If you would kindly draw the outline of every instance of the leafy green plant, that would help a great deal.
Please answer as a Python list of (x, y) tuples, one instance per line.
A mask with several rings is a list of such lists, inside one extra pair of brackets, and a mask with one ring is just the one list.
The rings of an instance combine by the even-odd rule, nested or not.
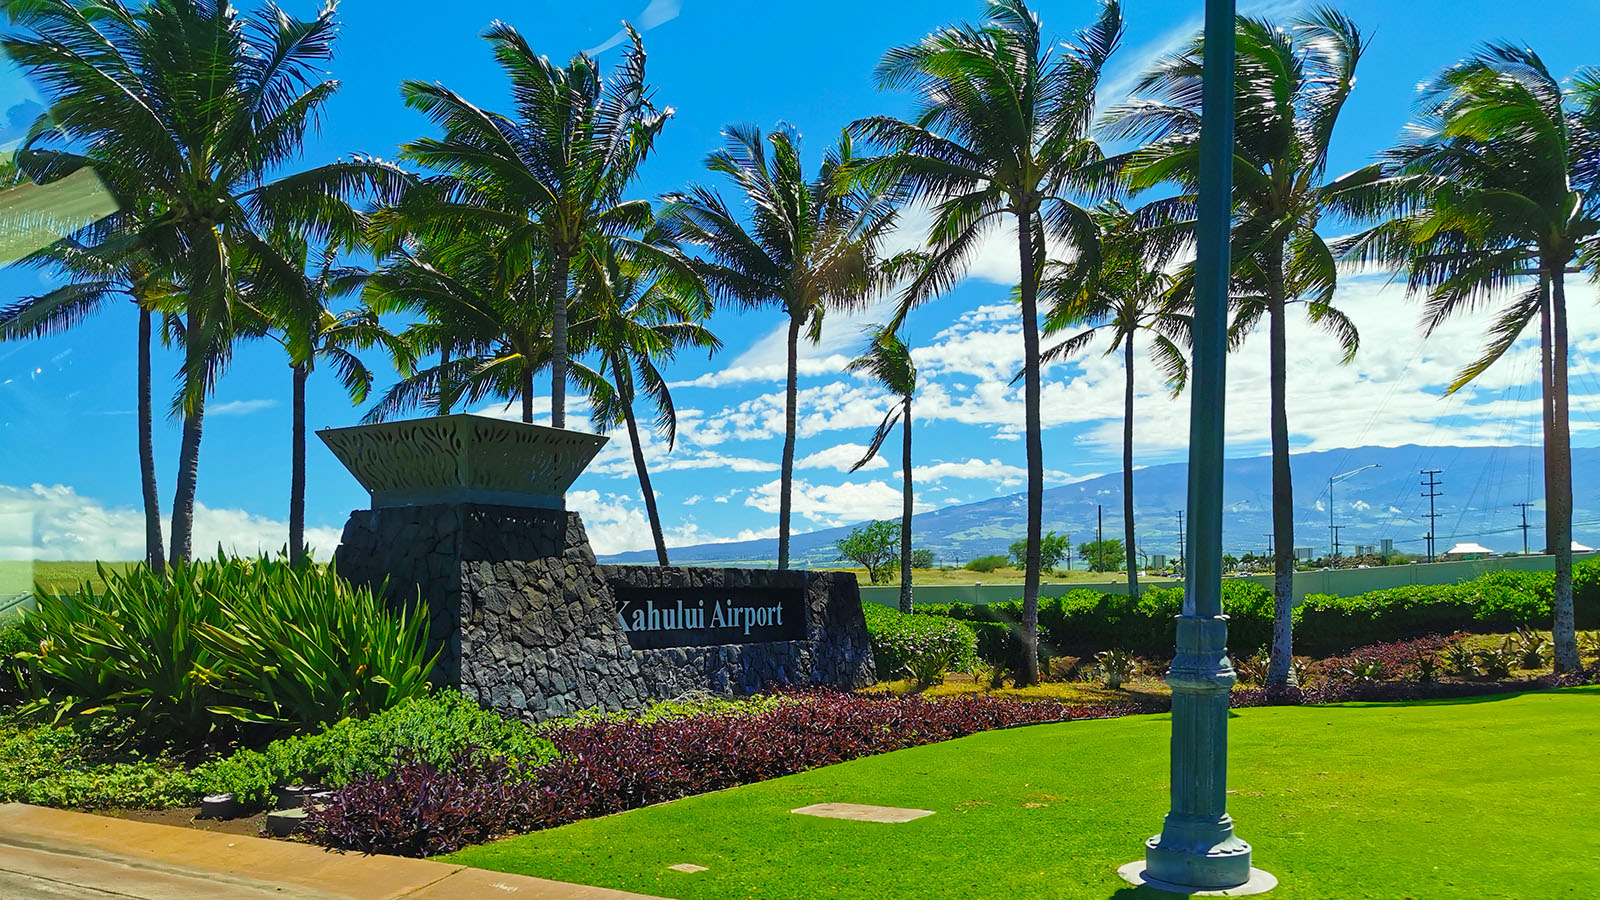
[(941, 647), (913, 655), (904, 668), (905, 673), (914, 683), (918, 689), (923, 689), (943, 682), (958, 652), (956, 647)]
[(1388, 677), (1387, 669), (1381, 660), (1368, 658), (1354, 658), (1337, 669), (1334, 674), (1341, 679), (1353, 681), (1381, 681)]
[(249, 721), (265, 721), (309, 727), (372, 714), (425, 694), (434, 659), (424, 655), (426, 615), (422, 610), (392, 612), (370, 588), (353, 586), (329, 569), (303, 568), (266, 560), (243, 564), (240, 576), (229, 580), (219, 608), (221, 621), (204, 623), (199, 632), (216, 659), (205, 672), (222, 692), (247, 701), (245, 706), (219, 707), (215, 710)]
[(187, 771), (173, 760), (143, 754), (128, 747), (123, 735), (110, 733), (83, 720), (73, 720), (72, 726), (12, 723), (0, 726), (0, 801), (79, 809), (132, 808), (163, 808), (193, 803), (199, 794)]
[(1295, 684), (1304, 687), (1308, 686), (1321, 675), (1309, 660), (1299, 657), (1293, 657), (1291, 661), (1291, 672)]
[(1248, 685), (1263, 685), (1267, 682), (1268, 658), (1264, 650), (1259, 650), (1248, 658), (1234, 662), (1234, 667), (1240, 683)]
[(248, 808), (260, 808), (270, 801), (272, 788), (279, 784), (345, 785), (361, 777), (387, 775), (403, 754), (440, 766), (468, 751), (519, 763), (541, 764), (554, 756), (553, 746), (539, 728), (504, 718), (494, 711), (480, 708), (475, 702), (456, 691), (442, 691), (434, 695), (411, 699), (364, 720), (347, 719), (317, 733), (278, 739), (260, 750), (243, 750), (196, 768), (194, 778), (206, 793), (230, 792)]
[(1507, 647), (1515, 652), (1520, 667), (1524, 669), (1539, 669), (1548, 663), (1552, 652), (1549, 640), (1537, 632), (1525, 627), (1519, 627), (1515, 634), (1508, 636), (1505, 643)]
[(1420, 683), (1432, 683), (1437, 682), (1441, 667), (1441, 661), (1437, 654), (1420, 652), (1416, 653), (1416, 663), (1415, 678)]
[(1492, 648), (1480, 649), (1475, 653), (1477, 669), (1484, 676), (1496, 679), (1502, 679), (1510, 677), (1513, 668), (1519, 662), (1519, 655), (1512, 645), (1512, 640), (1509, 636), (1499, 649)]
[(999, 555), (990, 555), (976, 558), (965, 564), (964, 568), (967, 570), (982, 573), (992, 572), (1007, 565), (1008, 563), (1007, 557)]
[(935, 568), (936, 564), (936, 558), (934, 552), (930, 549), (921, 548), (912, 550), (911, 559), (912, 569), (927, 570)]
[(1475, 676), (1477, 672), (1477, 655), (1464, 641), (1456, 640), (1446, 645), (1441, 655), (1443, 670), (1453, 676), (1466, 678)]
[(886, 580), (894, 567), (898, 564), (901, 526), (899, 522), (883, 520), (871, 522), (865, 526), (853, 528), (849, 535), (836, 541), (835, 547), (840, 559), (851, 561), (866, 569), (871, 584), (876, 585)]
[(1588, 631), (1579, 633), (1577, 637), (1580, 653), (1593, 657), (1600, 658), (1600, 631)]
[(1137, 671), (1138, 661), (1130, 652), (1120, 649), (1113, 649), (1097, 653), (1095, 657), (1099, 674), (1105, 686), (1112, 690), (1120, 690), (1125, 682), (1131, 679)]
[(298, 570), (282, 561), (219, 558), (215, 561), (180, 564), (161, 577), (142, 565), (120, 571), (99, 567), (98, 577), (71, 593), (44, 592), (18, 626), (29, 648), (18, 655), (38, 681), (43, 697), (32, 705), (52, 712), (54, 722), (81, 715), (127, 717), (149, 734), (193, 743), (223, 721), (260, 721), (309, 726), (372, 713), (425, 692), (431, 661), (423, 657), (425, 613), (393, 614), (369, 590), (353, 588), (329, 570), (317, 567)]
[(19, 624), (30, 648), (18, 656), (48, 681), (53, 696), (36, 704), (52, 712), (57, 723), (72, 715), (113, 715), (132, 717), (141, 728), (193, 738), (209, 731), (213, 719), (209, 708), (220, 699), (205, 673), (216, 661), (200, 632), (205, 623), (219, 621), (218, 588), (232, 575), (226, 565), (179, 564), (163, 579), (142, 565), (123, 572), (97, 565), (98, 580), (85, 581), (75, 593), (43, 592)]

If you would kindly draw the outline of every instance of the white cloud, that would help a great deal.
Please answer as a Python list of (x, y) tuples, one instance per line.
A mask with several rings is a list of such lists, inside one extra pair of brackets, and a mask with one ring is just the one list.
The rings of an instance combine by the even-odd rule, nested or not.
[(683, 505), (690, 506), (697, 504), (703, 499), (702, 495), (696, 494), (682, 501)]
[[(862, 520), (894, 518), (901, 513), (902, 495), (899, 490), (881, 481), (832, 485), (814, 485), (803, 479), (796, 479), (792, 486), (792, 510), (794, 514), (824, 527), (828, 527)], [(779, 482), (774, 480), (753, 489), (745, 504), (770, 514), (777, 514), (780, 504)], [(914, 501), (915, 511), (924, 511), (935, 507), (920, 501)]]
[[(795, 460), (795, 469), (813, 469), (830, 468), (840, 472), (849, 472), (862, 458), (869, 448), (865, 445), (853, 443), (841, 443)], [(862, 471), (888, 468), (888, 464), (880, 452), (862, 467)]]
[(279, 404), (276, 399), (260, 398), (261, 399), (239, 400), (208, 404), (205, 409), (206, 415), (214, 417), (219, 416), (233, 416), (246, 415), (275, 407)]
[[(34, 484), (29, 487), (0, 485), (0, 519), (7, 527), (0, 535), (0, 559), (103, 560), (135, 560), (144, 558), (144, 512), (130, 507), (108, 507), (94, 498), (81, 496), (70, 486)], [(220, 545), (232, 555), (275, 554), (287, 545), (288, 524), (232, 508), (214, 508), (196, 503), (193, 543), (197, 556), (209, 556)], [(330, 559), (342, 533), (339, 528), (307, 528), (306, 539), (318, 559)], [(170, 519), (163, 519), (163, 536), (170, 540)]]

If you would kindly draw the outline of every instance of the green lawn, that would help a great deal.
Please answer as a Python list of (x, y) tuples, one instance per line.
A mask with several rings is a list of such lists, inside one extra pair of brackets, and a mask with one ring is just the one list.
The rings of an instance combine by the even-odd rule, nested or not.
[[(1166, 809), (1168, 716), (1142, 716), (995, 732), (890, 754), (469, 849), (449, 858), (470, 865), (677, 898), (908, 898), (1122, 900), (1171, 896), (1126, 886), (1114, 873), (1117, 865), (1136, 858)], [(1241, 710), (1232, 721), (1232, 811), (1258, 862), (1283, 882), (1269, 897), (1285, 900), (1377, 898), (1384, 900), (1534, 900), (1600, 897), (1600, 766), (1600, 688), (1434, 703)], [(890, 826), (789, 815), (790, 809), (827, 800), (932, 809), (935, 816)], [(666, 869), (677, 862), (704, 865), (710, 870), (689, 875)]]

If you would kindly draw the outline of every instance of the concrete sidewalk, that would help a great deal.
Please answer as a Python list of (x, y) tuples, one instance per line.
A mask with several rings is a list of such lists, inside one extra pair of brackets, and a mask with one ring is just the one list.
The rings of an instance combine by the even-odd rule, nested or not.
[(9, 900), (195, 900), (285, 900), (479, 900), (483, 898), (526, 900), (656, 900), (642, 895), (493, 872), (426, 860), (334, 853), (303, 844), (210, 832), (16, 804), (0, 804), (0, 896)]

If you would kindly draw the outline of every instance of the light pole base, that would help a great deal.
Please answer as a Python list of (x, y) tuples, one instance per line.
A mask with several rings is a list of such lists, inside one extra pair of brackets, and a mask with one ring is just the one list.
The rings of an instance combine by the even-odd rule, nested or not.
[(1200, 888), (1168, 882), (1153, 878), (1148, 875), (1144, 859), (1122, 865), (1117, 872), (1123, 879), (1136, 886), (1143, 886), (1180, 895), (1200, 897), (1218, 896), (1222, 897), (1245, 896), (1264, 893), (1278, 886), (1277, 878), (1266, 871), (1252, 867), (1248, 871), (1248, 880), (1234, 887), (1215, 889)]

